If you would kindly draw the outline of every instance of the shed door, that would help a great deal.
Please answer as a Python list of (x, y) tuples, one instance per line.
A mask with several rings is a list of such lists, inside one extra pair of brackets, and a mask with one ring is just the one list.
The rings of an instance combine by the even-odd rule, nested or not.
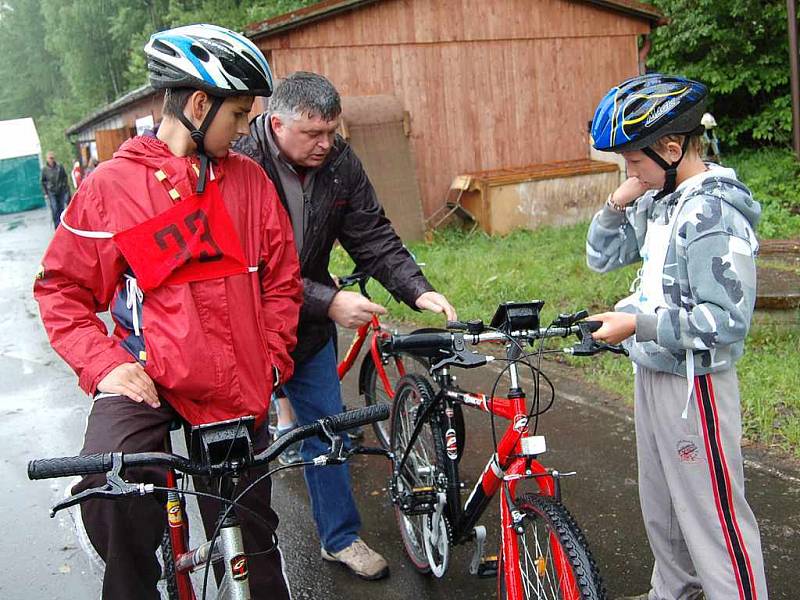
[(113, 154), (121, 145), (124, 141), (134, 136), (136, 131), (132, 128), (124, 127), (117, 129), (97, 130), (95, 133), (95, 139), (97, 148), (98, 160), (101, 161), (107, 160), (112, 158)]

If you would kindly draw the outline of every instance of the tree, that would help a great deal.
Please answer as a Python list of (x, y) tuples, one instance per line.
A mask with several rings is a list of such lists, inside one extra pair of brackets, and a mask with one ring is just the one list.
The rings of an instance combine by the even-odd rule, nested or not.
[(720, 136), (731, 145), (761, 143), (788, 144), (791, 138), (791, 112), (786, 4), (784, 0), (651, 0), (670, 19), (669, 24), (655, 29), (647, 66), (653, 70), (680, 74), (707, 83), (711, 93), (711, 109), (719, 124)]

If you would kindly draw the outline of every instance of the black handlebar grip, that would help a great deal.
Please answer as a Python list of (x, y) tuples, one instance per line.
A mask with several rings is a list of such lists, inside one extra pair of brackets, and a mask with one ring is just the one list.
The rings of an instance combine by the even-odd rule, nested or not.
[(102, 473), (110, 471), (112, 467), (112, 454), (107, 453), (78, 456), (33, 460), (28, 463), (28, 477), (32, 480)]
[(453, 342), (451, 333), (413, 333), (411, 334), (394, 336), (385, 343), (385, 347), (391, 351), (408, 350), (406, 351), (423, 350), (434, 351), (440, 349), (451, 349)]
[(337, 433), (357, 427), (379, 421), (386, 420), (389, 416), (389, 404), (379, 404), (353, 410), (340, 414), (334, 415), (330, 417), (330, 425), (333, 432)]

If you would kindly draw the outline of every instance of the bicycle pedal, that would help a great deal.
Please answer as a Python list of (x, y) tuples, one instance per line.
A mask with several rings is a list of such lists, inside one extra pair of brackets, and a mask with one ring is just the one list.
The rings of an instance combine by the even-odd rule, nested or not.
[(494, 556), (488, 556), (481, 559), (476, 575), (480, 578), (496, 578), (498, 573), (498, 558), (495, 554)]
[(406, 515), (421, 515), (433, 513), (436, 505), (437, 499), (435, 491), (431, 486), (424, 488), (416, 488), (410, 493), (406, 493), (402, 494), (398, 501), (399, 509)]

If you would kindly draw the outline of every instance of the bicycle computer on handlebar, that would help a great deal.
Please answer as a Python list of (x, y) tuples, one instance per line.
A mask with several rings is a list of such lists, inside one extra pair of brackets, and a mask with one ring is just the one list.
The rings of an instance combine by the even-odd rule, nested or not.
[(535, 300), (530, 302), (508, 302), (500, 304), (491, 321), (490, 326), (506, 333), (513, 331), (530, 330), (535, 330), (539, 328), (539, 315), (544, 303), (542, 300)]

